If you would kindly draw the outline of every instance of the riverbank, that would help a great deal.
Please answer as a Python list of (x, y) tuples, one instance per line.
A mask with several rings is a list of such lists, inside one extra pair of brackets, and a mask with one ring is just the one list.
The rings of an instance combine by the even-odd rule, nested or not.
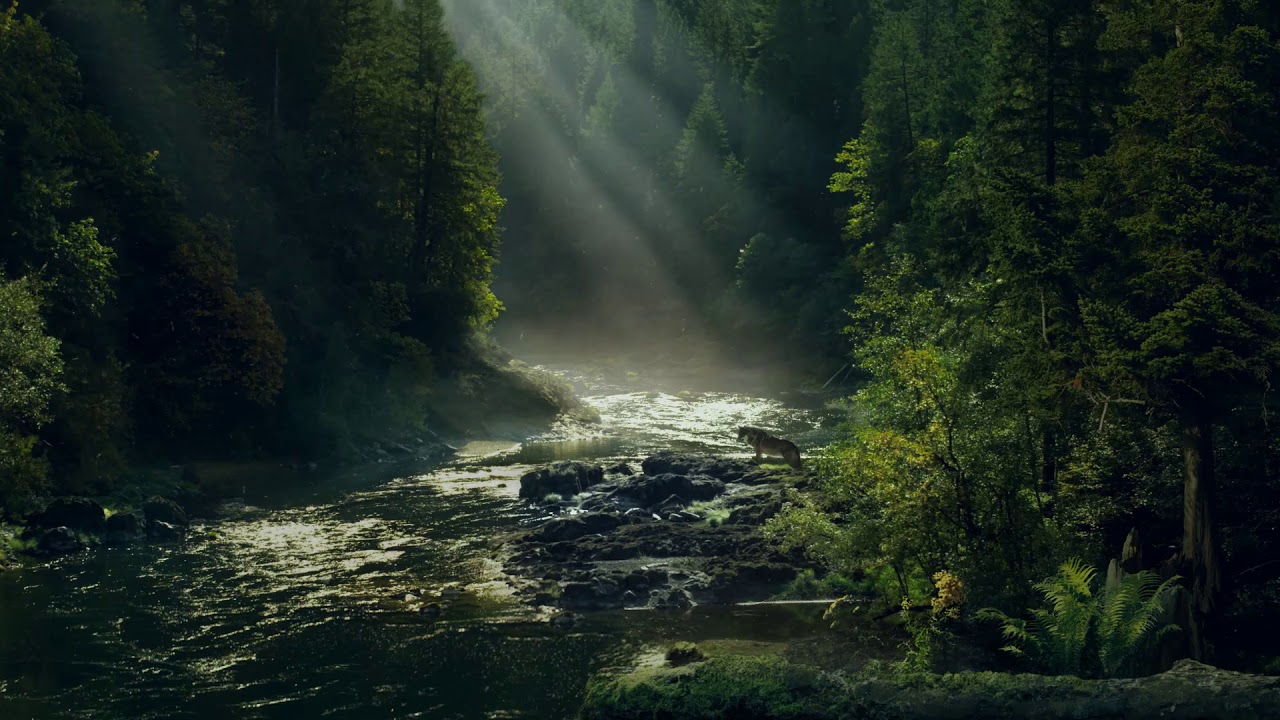
[[(522, 440), (559, 422), (586, 424), (599, 422), (599, 414), (576, 395), (571, 385), (555, 374), (526, 365), (492, 344), (480, 347), (435, 386), (423, 413), (426, 421), (401, 433), (369, 440), (342, 453), (316, 458), (285, 456), (247, 460), (205, 460), (173, 465), (128, 468), (109, 493), (87, 497), (59, 496), (41, 498), (30, 503), (37, 508), (0, 525), (0, 571), (20, 565), (22, 557), (59, 555), (110, 543), (107, 523), (115, 517), (114, 545), (142, 537), (172, 539), (185, 532), (191, 518), (205, 517), (223, 502), (244, 499), (251, 485), (293, 488), (312, 482), (317, 473), (384, 463), (390, 468), (419, 468), (443, 462), (473, 438)], [(182, 523), (168, 523), (168, 516), (156, 520), (174, 527), (154, 526), (143, 509), (149, 503), (156, 508), (162, 502), (171, 504), (182, 512)], [(65, 508), (73, 505), (78, 509), (68, 514)]]
[(896, 674), (879, 664), (858, 673), (844, 674), (774, 657), (729, 655), (672, 666), (643, 668), (623, 673), (607, 672), (591, 679), (581, 720), (636, 720), (659, 717), (669, 720), (717, 720), (728, 717), (749, 717), (755, 720), (966, 720), (1039, 719), (1143, 720), (1156, 717), (1172, 720), (1263, 720), (1280, 715), (1280, 678), (1221, 670), (1185, 659), (1163, 674), (1134, 679), (1082, 680), (1077, 678), (986, 672), (944, 674)]

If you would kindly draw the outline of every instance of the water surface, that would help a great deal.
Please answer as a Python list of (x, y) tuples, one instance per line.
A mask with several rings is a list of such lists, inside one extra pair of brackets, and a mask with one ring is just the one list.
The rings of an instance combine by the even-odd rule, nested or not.
[[(537, 521), (543, 512), (516, 499), (519, 476), (535, 465), (561, 459), (634, 460), (664, 448), (747, 455), (734, 436), (738, 424), (765, 425), (809, 448), (828, 439), (834, 419), (813, 402), (756, 396), (669, 378), (646, 385), (643, 378), (609, 382), (588, 368), (556, 366), (603, 415), (596, 429), (560, 427), (522, 444), (476, 441), (439, 467), (377, 466), (317, 475), (306, 486), (277, 487), (246, 477), (244, 503), (229, 503), (182, 543), (99, 549), (0, 574), (0, 718), (565, 718), (576, 709), (586, 680), (597, 668), (641, 663), (670, 641), (728, 639), (777, 644), (822, 633), (820, 605), (790, 605), (588, 614), (570, 630), (552, 628), (541, 613), (513, 602), (492, 557), (491, 538)], [(419, 611), (423, 604), (454, 583), (466, 588), (437, 619)]]

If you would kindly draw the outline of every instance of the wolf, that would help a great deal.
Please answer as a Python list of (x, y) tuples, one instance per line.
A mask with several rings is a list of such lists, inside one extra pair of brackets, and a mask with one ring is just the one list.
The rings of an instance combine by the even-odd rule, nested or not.
[(802, 465), (801, 457), (797, 446), (790, 441), (774, 437), (763, 430), (758, 428), (744, 426), (738, 428), (738, 440), (747, 442), (756, 452), (755, 460), (758, 462), (765, 453), (772, 456), (780, 456), (788, 462), (794, 469), (801, 469)]

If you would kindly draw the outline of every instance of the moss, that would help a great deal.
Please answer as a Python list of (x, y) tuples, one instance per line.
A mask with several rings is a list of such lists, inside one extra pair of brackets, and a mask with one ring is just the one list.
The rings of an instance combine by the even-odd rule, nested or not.
[(733, 717), (769, 718), (805, 718), (854, 716), (846, 712), (850, 704), (837, 681), (815, 669), (792, 665), (775, 657), (727, 656), (677, 668), (645, 668), (630, 674), (616, 677), (600, 676), (590, 681), (582, 714), (584, 720), (659, 718), (687, 720)]
[(674, 667), (684, 665), (705, 659), (705, 655), (695, 643), (684, 641), (673, 643), (664, 656), (668, 664)]
[(696, 720), (731, 717), (759, 720), (935, 720), (939, 718), (1080, 718), (1113, 719), (1163, 716), (1174, 706), (1179, 717), (1209, 720), (1257, 720), (1274, 717), (1274, 709), (1280, 705), (1280, 678), (1223, 671), (1184, 660), (1167, 673), (1138, 679), (1086, 680), (1073, 677), (983, 672), (937, 675), (925, 673), (897, 673), (887, 663), (871, 663), (853, 675), (836, 674), (772, 657), (723, 656), (676, 668), (648, 668), (621, 676), (600, 675), (590, 681), (582, 717), (589, 720), (659, 718), (667, 720)]
[(0, 524), (0, 569), (11, 567), (16, 564), (18, 555), (34, 551), (37, 543), (33, 537), (25, 538), (20, 535), (22, 529), (18, 526), (6, 524)]
[(707, 523), (714, 527), (721, 525), (730, 517), (731, 511), (724, 504), (724, 497), (708, 501), (702, 501), (694, 502), (686, 508), (687, 511), (703, 517)]

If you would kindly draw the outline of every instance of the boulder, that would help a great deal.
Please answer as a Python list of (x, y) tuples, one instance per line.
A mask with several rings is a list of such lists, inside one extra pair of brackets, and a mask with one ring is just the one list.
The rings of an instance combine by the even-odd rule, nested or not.
[(588, 534), (600, 534), (608, 532), (616, 528), (625, 522), (623, 518), (617, 514), (609, 513), (589, 513), (578, 516), (578, 520), (582, 522)]
[(37, 545), (37, 552), (46, 555), (54, 555), (72, 553), (84, 548), (84, 545), (72, 529), (62, 526), (52, 528), (46, 531), (40, 538)]
[(148, 538), (158, 541), (168, 541), (181, 539), (185, 533), (184, 527), (160, 520), (148, 520), (146, 526), (146, 530)]
[(139, 535), (142, 529), (142, 523), (138, 516), (132, 512), (115, 513), (106, 519), (106, 542), (110, 544), (123, 544)]
[(736, 482), (745, 475), (756, 470), (754, 466), (742, 461), (690, 453), (682, 453), (671, 451), (662, 451), (645, 459), (642, 463), (643, 473), (649, 475), (673, 474), (680, 475), (705, 475), (724, 482)]
[(630, 498), (645, 506), (654, 506), (673, 496), (685, 501), (709, 500), (725, 491), (725, 485), (723, 481), (702, 475), (682, 475), (666, 473), (655, 475), (636, 475), (619, 484), (612, 493)]
[(528, 536), (530, 540), (541, 542), (558, 542), (576, 539), (586, 534), (585, 525), (577, 518), (558, 518), (550, 521)]
[(667, 651), (665, 655), (665, 659), (668, 665), (672, 667), (679, 667), (693, 662), (697, 662), (705, 659), (705, 655), (695, 643), (685, 641), (673, 644)]
[(663, 590), (655, 590), (651, 592), (649, 603), (651, 607), (660, 608), (687, 608), (693, 606), (693, 601), (688, 592), (680, 588), (670, 588)]
[(186, 528), (190, 525), (187, 514), (177, 503), (172, 500), (158, 496), (153, 496), (146, 501), (143, 506), (143, 511), (149, 528), (153, 522), (161, 522), (169, 525)]
[(106, 532), (106, 514), (104, 508), (98, 503), (90, 499), (78, 497), (56, 498), (41, 512), (30, 518), (30, 524), (35, 527), (49, 529), (64, 527), (77, 532), (100, 534)]
[(602, 466), (576, 461), (565, 461), (526, 473), (520, 480), (519, 497), (525, 499), (543, 499), (547, 494), (555, 493), (566, 497), (575, 495), (603, 481), (604, 473)]
[(635, 471), (627, 463), (619, 463), (609, 467), (605, 470), (606, 474), (629, 476), (633, 475)]
[(760, 525), (781, 511), (783, 503), (781, 493), (772, 487), (757, 488), (731, 497), (725, 501), (725, 505), (731, 512), (725, 524)]

